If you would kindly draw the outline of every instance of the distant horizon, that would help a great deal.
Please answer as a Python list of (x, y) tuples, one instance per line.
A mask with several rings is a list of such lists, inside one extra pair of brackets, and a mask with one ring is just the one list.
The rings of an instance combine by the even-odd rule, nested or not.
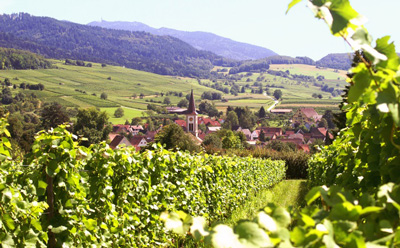
[[(98, 21), (93, 21), (86, 24), (81, 24), (84, 25), (89, 25), (90, 23), (97, 22), (101, 22), (116, 23), (120, 22), (121, 23), (139, 23), (147, 26), (151, 28), (160, 29), (164, 29), (162, 28), (177, 30), (172, 28), (167, 27), (163, 27), (157, 28), (153, 27), (141, 22), (135, 21), (130, 22), (128, 21), (112, 21), (104, 20), (105, 19)], [(334, 52), (328, 53), (324, 55), (320, 58), (319, 59), (315, 59), (311, 58), (312, 59), (315, 61), (317, 61), (329, 55), (334, 54), (352, 54), (353, 52), (351, 51), (349, 52)], [(232, 40), (238, 42), (255, 46), (263, 48), (269, 49), (269, 48), (245, 42), (237, 41), (227, 37), (223, 37), (224, 38)], [(203, 31), (194, 31), (178, 30), (184, 32), (188, 32), (192, 33), (197, 32), (208, 33), (216, 35), (222, 37), (222, 36), (215, 34), (211, 32)], [(293, 56), (284, 54), (278, 54), (275, 56), (287, 56), (295, 58), (296, 57), (310, 57), (308, 56), (301, 56), (297, 55)], [(271, 50), (274, 52), (276, 51)], [(65, 20), (60, 20), (63, 21)]]
[[(285, 16), (285, 12), (290, 1), (254, 0), (243, 1), (235, 0), (222, 0), (215, 2), (208, 0), (195, 0), (191, 1), (179, 0), (157, 0), (139, 1), (121, 0), (114, 2), (107, 0), (66, 1), (56, 0), (39, 0), (35, 1), (21, 0), (3, 0), (0, 4), (0, 13), (8, 14), (24, 12), (36, 16), (43, 16), (85, 25), (93, 21), (124, 22), (138, 22), (154, 28), (166, 28), (190, 32), (207, 32), (239, 42), (253, 45), (269, 49), (282, 56), (301, 57), (309, 57), (316, 61), (329, 54), (342, 53), (352, 53), (351, 49), (341, 38), (333, 37), (324, 22), (314, 18), (310, 10), (306, 7), (304, 1), (297, 5)], [(370, 21), (365, 25), (374, 39), (386, 35), (392, 35), (391, 41), (396, 40), (395, 45), (400, 46), (400, 31), (396, 26), (397, 11), (400, 7), (400, 1), (394, 0), (382, 0), (379, 4), (371, 0), (351, 0), (350, 2), (356, 11), (367, 17)]]

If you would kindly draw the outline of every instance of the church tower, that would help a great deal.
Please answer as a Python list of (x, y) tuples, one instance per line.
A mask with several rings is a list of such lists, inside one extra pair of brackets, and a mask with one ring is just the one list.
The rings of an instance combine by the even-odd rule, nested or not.
[(187, 132), (189, 132), (198, 137), (198, 119), (195, 104), (193, 93), (193, 89), (191, 92), (189, 103), (189, 106), (186, 112), (185, 111), (186, 117), (186, 124)]

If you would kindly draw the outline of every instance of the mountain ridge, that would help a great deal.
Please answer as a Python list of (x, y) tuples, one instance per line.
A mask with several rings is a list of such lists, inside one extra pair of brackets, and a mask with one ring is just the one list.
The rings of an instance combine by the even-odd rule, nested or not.
[(186, 42), (196, 48), (196, 49), (210, 51), (223, 57), (238, 60), (252, 60), (259, 59), (275, 55), (278, 55), (270, 49), (242, 42), (240, 42), (214, 34), (210, 32), (196, 31), (182, 31), (164, 27), (157, 29), (140, 22), (121, 22), (123, 21), (110, 22), (101, 20), (103, 21), (89, 23), (86, 25), (106, 28), (133, 31), (142, 31), (157, 35), (167, 35), (175, 37)]
[(48, 57), (59, 59), (74, 59), (125, 66), (129, 68), (165, 75), (174, 75), (196, 77), (207, 77), (214, 65), (222, 65), (226, 62), (224, 58), (207, 51), (201, 51), (178, 39), (170, 36), (158, 36), (143, 32), (136, 32), (106, 29), (69, 22), (64, 22), (48, 17), (38, 17), (25, 13), (8, 15), (0, 15), (0, 43), (4, 47), (26, 50)]

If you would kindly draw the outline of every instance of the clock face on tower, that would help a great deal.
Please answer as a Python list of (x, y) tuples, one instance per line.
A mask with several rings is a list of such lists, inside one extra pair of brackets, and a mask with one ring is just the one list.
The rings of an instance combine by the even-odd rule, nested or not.
[(193, 117), (189, 117), (189, 121), (193, 121), (194, 120)]

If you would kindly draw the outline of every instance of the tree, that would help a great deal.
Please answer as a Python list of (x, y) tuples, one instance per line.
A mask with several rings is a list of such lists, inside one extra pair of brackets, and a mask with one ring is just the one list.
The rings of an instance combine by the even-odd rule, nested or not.
[(260, 141), (265, 142), (265, 135), (262, 129), (260, 132), (259, 139)]
[(278, 140), (272, 140), (267, 146), (267, 148), (273, 149), (273, 150), (281, 152), (286, 152), (295, 151), (297, 150), (296, 145), (296, 144), (289, 142), (282, 142)]
[(107, 66), (105, 63), (102, 63), (101, 65), (103, 68)]
[(107, 113), (104, 111), (100, 112), (100, 111), (93, 107), (92, 108), (82, 109), (78, 109), (77, 120), (74, 126), (74, 131), (75, 133), (84, 137), (88, 139), (88, 140), (80, 142), (85, 146), (89, 146), (91, 144), (98, 143), (103, 140), (108, 140), (108, 134), (111, 132), (112, 128), (111, 124), (108, 121), (109, 118)]
[(276, 97), (274, 98), (278, 100), (281, 99), (282, 95), (282, 91), (278, 89), (274, 91), (273, 96)]
[(148, 118), (147, 123), (148, 124), (147, 127), (147, 131), (155, 131), (155, 127), (153, 122), (151, 118)]
[(11, 86), (12, 84), (9, 78), (5, 78), (4, 82), (6, 86)]
[(107, 93), (103, 92), (102, 94), (101, 92), (100, 98), (104, 100), (106, 100), (108, 97)]
[(177, 105), (178, 107), (183, 108), (187, 108), (189, 103), (190, 102), (186, 99), (184, 99), (180, 100), (180, 101)]
[(246, 87), (242, 86), (241, 91), (241, 93), (245, 93), (245, 88)]
[(227, 129), (232, 129), (232, 127), (240, 125), (239, 124), (239, 122), (237, 114), (233, 111), (230, 111), (228, 114), (226, 119), (224, 123), (224, 127)]
[(326, 119), (325, 118), (321, 118), (320, 122), (318, 123), (318, 127), (321, 127), (328, 128), (328, 123)]
[(179, 148), (181, 150), (187, 150), (192, 152), (196, 152), (200, 150), (200, 147), (194, 143), (193, 139), (189, 136), (190, 134), (185, 133), (182, 128), (178, 125), (174, 123), (169, 125), (164, 126), (162, 130), (156, 135), (154, 141), (155, 143), (159, 143), (163, 145), (168, 149), (175, 149)]
[(211, 133), (206, 135), (202, 143), (204, 146), (208, 146), (216, 148), (222, 148), (222, 142), (220, 138), (217, 134), (213, 133)]
[(163, 104), (167, 105), (171, 104), (171, 102), (169, 97), (165, 97), (163, 101)]
[(222, 148), (226, 149), (235, 148), (241, 148), (241, 141), (239, 137), (232, 132), (234, 131), (228, 130), (222, 140)]
[(262, 105), (259, 111), (258, 116), (260, 118), (265, 118), (266, 116), (266, 112), (263, 106)]
[(48, 129), (56, 127), (61, 124), (68, 122), (69, 122), (70, 119), (67, 112), (65, 107), (64, 107), (60, 104), (56, 102), (53, 102), (49, 104), (45, 104), (41, 112), (41, 122), (42, 126), (44, 129)]
[(121, 107), (120, 107), (116, 109), (114, 113), (114, 117), (119, 118), (123, 117), (124, 115), (124, 109)]

